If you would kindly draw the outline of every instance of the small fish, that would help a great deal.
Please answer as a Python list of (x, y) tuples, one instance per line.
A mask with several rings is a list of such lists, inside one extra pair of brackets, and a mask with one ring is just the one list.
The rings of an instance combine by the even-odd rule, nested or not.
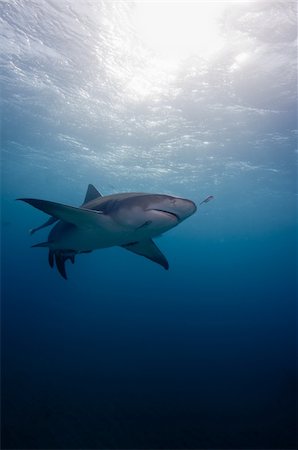
[(215, 198), (213, 197), (215, 196), (211, 195), (209, 196), (202, 201), (199, 205), (204, 204), (202, 203), (207, 203)]

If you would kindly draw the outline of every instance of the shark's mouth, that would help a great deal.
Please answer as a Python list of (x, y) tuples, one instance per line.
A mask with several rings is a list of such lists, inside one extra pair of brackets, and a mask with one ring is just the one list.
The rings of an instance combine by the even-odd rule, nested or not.
[(178, 221), (180, 221), (180, 217), (176, 213), (160, 209), (156, 209), (154, 210), (159, 211), (174, 218)]

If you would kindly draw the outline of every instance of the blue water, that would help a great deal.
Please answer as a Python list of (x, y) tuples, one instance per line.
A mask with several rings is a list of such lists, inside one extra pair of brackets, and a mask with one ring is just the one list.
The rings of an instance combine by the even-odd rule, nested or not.
[[(151, 24), (152, 32), (143, 36), (137, 24), (139, 2), (14, 0), (1, 2), (2, 166), (1, 176), (2, 424), (2, 449), (217, 449), (296, 449), (296, 389), (297, 205), (296, 4), (272, 2), (212, 4), (218, 11), (201, 8), (191, 12), (200, 26), (194, 29), (191, 44), (186, 40), (188, 3), (184, 2), (172, 28), (171, 4), (156, 46), (160, 18)], [(30, 237), (28, 230), (41, 224), (48, 216), (15, 199), (21, 197), (39, 198), (80, 206), (89, 183), (93, 183), (103, 195), (119, 192), (167, 193), (188, 198), (198, 203), (211, 194), (216, 199), (199, 207), (197, 213), (155, 241), (171, 264), (168, 272), (151, 261), (116, 247), (78, 256), (74, 266), (67, 261), (67, 282), (48, 266), (46, 249), (29, 247), (48, 238), (46, 229)], [(145, 14), (150, 29), (150, 13), (146, 9)], [(205, 42), (215, 44), (207, 52)]]

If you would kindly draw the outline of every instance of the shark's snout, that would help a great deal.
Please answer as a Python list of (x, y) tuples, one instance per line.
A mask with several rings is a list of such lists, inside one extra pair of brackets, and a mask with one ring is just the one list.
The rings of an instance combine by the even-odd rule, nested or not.
[(180, 222), (184, 220), (188, 217), (195, 213), (197, 208), (194, 202), (190, 200), (177, 197), (169, 197), (169, 200), (167, 205), (164, 209), (170, 214), (171, 214), (175, 215), (178, 221)]
[(184, 217), (182, 218), (186, 218), (195, 213), (197, 209), (196, 205), (193, 201), (186, 199), (179, 199), (181, 202), (181, 207), (183, 214)]

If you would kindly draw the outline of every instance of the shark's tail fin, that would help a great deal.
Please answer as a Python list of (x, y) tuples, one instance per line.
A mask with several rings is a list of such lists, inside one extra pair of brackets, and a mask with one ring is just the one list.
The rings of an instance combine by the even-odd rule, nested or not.
[(69, 253), (70, 252), (65, 253), (61, 252), (52, 252), (50, 249), (49, 254), (49, 262), (51, 267), (53, 267), (54, 266), (50, 264), (53, 263), (52, 259), (54, 255), (55, 257), (55, 261), (58, 271), (62, 277), (66, 280), (67, 280), (67, 276), (65, 268), (65, 262), (69, 259), (74, 265), (75, 259), (75, 252)]
[[(74, 265), (76, 252), (71, 250), (60, 251), (56, 251), (49, 249), (48, 257), (48, 261), (51, 268), (53, 268), (55, 263), (58, 271), (63, 278), (67, 280), (67, 276), (65, 268), (65, 261), (70, 260)], [(37, 244), (31, 246), (35, 248), (40, 247), (49, 247), (50, 243), (48, 242), (45, 242)]]
[(56, 266), (58, 270), (58, 271), (62, 277), (66, 280), (67, 278), (67, 276), (65, 268), (65, 262), (68, 257), (64, 257), (63, 255), (56, 253), (55, 254), (55, 260)]

